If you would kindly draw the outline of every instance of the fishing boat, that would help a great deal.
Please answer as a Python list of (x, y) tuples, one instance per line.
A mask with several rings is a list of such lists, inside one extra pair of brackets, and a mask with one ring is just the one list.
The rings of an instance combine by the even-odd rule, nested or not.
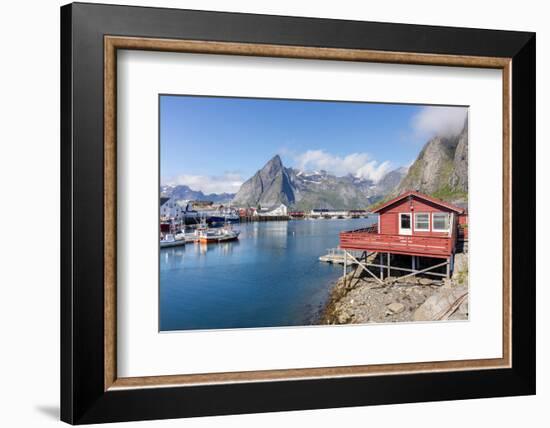
[(199, 240), (199, 231), (203, 229), (200, 228), (196, 228), (196, 229), (189, 231), (181, 231), (174, 236), (178, 240), (183, 240), (186, 242), (195, 242)]
[(225, 223), (225, 216), (216, 214), (215, 215), (213, 214), (214, 215), (209, 215), (207, 218), (207, 222), (211, 224), (215, 224), (217, 223), (222, 224), (220, 223)]
[(213, 229), (199, 230), (199, 241), (202, 243), (216, 243), (232, 241), (237, 240), (240, 233), (240, 231), (233, 230), (232, 228), (226, 226), (221, 228)]
[(202, 218), (200, 223), (190, 228), (186, 228), (178, 232), (175, 236), (176, 239), (182, 239), (186, 242), (195, 242), (199, 241), (201, 231), (204, 231), (208, 229), (208, 225), (206, 221), (206, 218)]
[(225, 221), (229, 223), (233, 223), (241, 221), (240, 220), (240, 218), (239, 214), (233, 211), (232, 212), (226, 213), (225, 216)]
[(181, 231), (175, 235), (176, 240), (182, 240), (186, 242), (186, 243), (190, 242), (194, 242), (198, 240), (198, 235), (195, 231), (189, 232)]
[(207, 217), (208, 224), (209, 223), (236, 223), (240, 221), (240, 217), (238, 214), (234, 213), (224, 213), (226, 214), (220, 213), (222, 214), (212, 214)]
[(163, 248), (167, 248), (185, 245), (186, 242), (185, 239), (176, 239), (176, 237), (172, 234), (166, 234), (160, 241), (160, 247)]

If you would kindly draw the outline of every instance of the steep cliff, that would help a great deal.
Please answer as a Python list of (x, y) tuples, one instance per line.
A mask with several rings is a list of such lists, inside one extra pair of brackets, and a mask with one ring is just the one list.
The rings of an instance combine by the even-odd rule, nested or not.
[(466, 123), (458, 135), (444, 136), (435, 136), (427, 142), (401, 182), (389, 196), (395, 196), (407, 190), (416, 190), (450, 202), (467, 204), (468, 182), (468, 129)]
[(284, 168), (280, 157), (276, 155), (261, 169), (243, 184), (233, 199), (233, 205), (254, 207), (261, 206), (271, 206), (283, 203), (287, 205), (292, 205), (295, 201), (293, 187), (290, 182), (286, 168)]

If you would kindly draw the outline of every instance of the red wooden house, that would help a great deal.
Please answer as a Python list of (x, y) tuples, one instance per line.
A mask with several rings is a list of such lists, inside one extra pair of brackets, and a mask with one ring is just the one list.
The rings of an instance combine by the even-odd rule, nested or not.
[(371, 253), (387, 254), (387, 263), (384, 267), (390, 268), (389, 262), (391, 254), (412, 255), (412, 269), (399, 269), (407, 271), (419, 273), (415, 268), (419, 257), (440, 258), (446, 261), (432, 268), (447, 265), (447, 277), (452, 264), (457, 242), (458, 230), (458, 223), (465, 224), (466, 213), (464, 209), (418, 192), (408, 191), (378, 207), (374, 212), (379, 214), (378, 224), (365, 229), (344, 232), (340, 233), (340, 248), (347, 250), (362, 251), (367, 255)]

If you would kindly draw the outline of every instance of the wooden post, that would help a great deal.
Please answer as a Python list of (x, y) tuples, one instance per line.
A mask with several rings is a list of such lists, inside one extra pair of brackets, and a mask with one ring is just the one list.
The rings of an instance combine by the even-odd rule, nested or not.
[(380, 266), (381, 264), (380, 271), (380, 280), (383, 280), (383, 267), (382, 267), (384, 263), (383, 258), (383, 253), (381, 252), (379, 253), (380, 257)]
[[(428, 272), (436, 268), (441, 267), (445, 265), (449, 265), (447, 261), (419, 270), (417, 270), (413, 272), (406, 275), (400, 277), (400, 281), (408, 277), (415, 276), (415, 275)], [(434, 273), (433, 275), (440, 275)], [(401, 268), (397, 268), (395, 269), (399, 269)], [(444, 276), (442, 273), (441, 275)]]
[(343, 270), (344, 280), (343, 278), (344, 284), (344, 288), (346, 287), (346, 283), (347, 267), (347, 252), (348, 251), (344, 250), (344, 259)]
[(447, 259), (446, 270), (446, 278), (449, 279), (450, 277), (450, 259), (451, 258)]
[(361, 269), (366, 272), (372, 277), (377, 280), (380, 284), (383, 284), (383, 281), (376, 277), (376, 275), (368, 269), (367, 264), (361, 261), (360, 261), (352, 255), (348, 254), (352, 261), (354, 261), (359, 266), (355, 269)]
[(411, 268), (413, 271), (416, 270), (416, 256), (413, 255), (412, 258), (412, 266)]
[(390, 254), (388, 251), (387, 256), (387, 277), (389, 278), (391, 275), (390, 258), (391, 260)]

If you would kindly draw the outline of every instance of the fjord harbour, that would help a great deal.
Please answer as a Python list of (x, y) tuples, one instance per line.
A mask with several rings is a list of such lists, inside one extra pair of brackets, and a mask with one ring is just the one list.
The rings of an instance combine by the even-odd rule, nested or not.
[(160, 331), (298, 326), (317, 324), (334, 283), (342, 274), (342, 266), (323, 263), (318, 260), (328, 249), (338, 246), (339, 231), (364, 228), (377, 222), (377, 215), (365, 218), (353, 219), (339, 219), (299, 220), (241, 223), (233, 227), (240, 232), (238, 240), (208, 244), (197, 241), (174, 247), (160, 248)]
[(467, 320), (469, 315), (468, 196), (468, 106), (431, 105), (163, 94), (159, 100), (159, 263), (159, 331), (168, 332), (250, 328), (262, 328), (400, 322)]

